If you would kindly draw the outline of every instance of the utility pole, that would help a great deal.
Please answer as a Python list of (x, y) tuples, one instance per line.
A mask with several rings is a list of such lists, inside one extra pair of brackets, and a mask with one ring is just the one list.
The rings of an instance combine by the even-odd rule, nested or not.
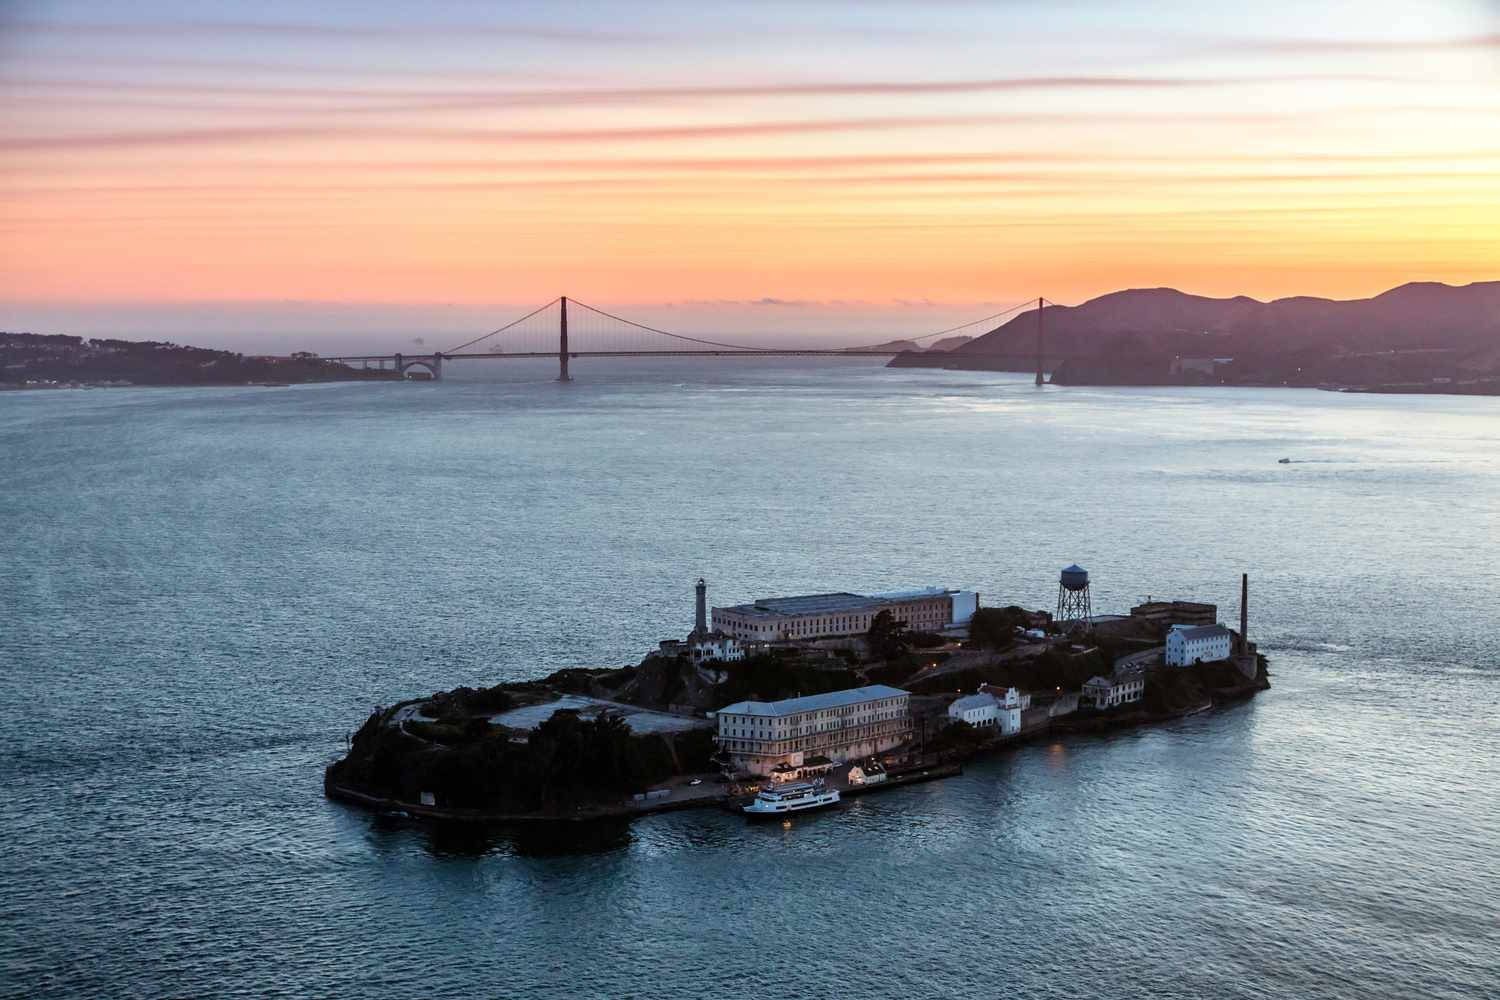
[(1043, 298), (1039, 296), (1038, 301), (1037, 330), (1036, 363), (1035, 386), (1044, 386), (1043, 359), (1043, 314), (1044, 302)]
[(567, 297), (563, 295), (560, 299), (561, 309), (560, 314), (560, 330), (559, 357), (560, 373), (557, 381), (562, 382), (571, 381), (568, 368), (569, 362), (567, 309)]

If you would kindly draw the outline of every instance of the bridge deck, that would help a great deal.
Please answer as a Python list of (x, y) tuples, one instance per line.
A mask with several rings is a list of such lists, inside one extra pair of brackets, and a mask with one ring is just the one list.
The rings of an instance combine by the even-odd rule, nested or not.
[[(600, 357), (734, 356), (759, 357), (827, 356), (832, 357), (891, 357), (900, 352), (888, 350), (799, 349), (763, 350), (722, 349), (716, 350), (599, 351), (568, 351), (569, 358)], [(515, 352), (442, 354), (443, 360), (559, 358), (559, 351), (540, 352)], [(345, 356), (324, 356), (322, 360), (342, 362), (361, 361), (393, 361), (396, 354)], [(404, 362), (436, 357), (431, 353), (401, 353)]]

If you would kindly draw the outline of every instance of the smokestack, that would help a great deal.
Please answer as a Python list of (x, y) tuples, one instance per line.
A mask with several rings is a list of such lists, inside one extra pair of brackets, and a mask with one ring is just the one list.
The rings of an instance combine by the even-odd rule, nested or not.
[(1240, 632), (1239, 641), (1241, 655), (1248, 654), (1248, 640), (1247, 636), (1248, 620), (1248, 573), (1242, 573), (1242, 588), (1240, 612)]
[(706, 636), (708, 632), (707, 625), (706, 590), (706, 581), (700, 577), (696, 585), (696, 610), (694, 635), (698, 637)]

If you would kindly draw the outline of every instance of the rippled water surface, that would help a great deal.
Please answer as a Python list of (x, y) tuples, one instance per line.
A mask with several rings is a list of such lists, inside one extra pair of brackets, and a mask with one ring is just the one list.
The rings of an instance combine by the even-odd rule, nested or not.
[[(1500, 979), (1500, 400), (1279, 391), (1032, 388), (1021, 376), (887, 370), (862, 362), (690, 361), (576, 364), (577, 383), (559, 387), (540, 364), (461, 369), (445, 383), (0, 394), (0, 774), (0, 992), (15, 996), (992, 997), (1496, 997)], [(442, 688), (537, 676), (564, 665), (621, 665), (691, 625), (691, 580), (705, 575), (719, 604), (781, 593), (941, 584), (977, 588), (988, 602), (1052, 605), (1058, 568), (1074, 560), (1094, 574), (1096, 608), (1122, 609), (1149, 595), (1212, 599), (1233, 618), (1240, 571), (1252, 574), (1252, 631), (1272, 660), (1274, 689), (1249, 704), (1142, 731), (1034, 745), (972, 765), (961, 778), (868, 797), (779, 828), (709, 811), (663, 815), (568, 841), (552, 836), (446, 834), (379, 819), (322, 799), (320, 771), (371, 707)]]

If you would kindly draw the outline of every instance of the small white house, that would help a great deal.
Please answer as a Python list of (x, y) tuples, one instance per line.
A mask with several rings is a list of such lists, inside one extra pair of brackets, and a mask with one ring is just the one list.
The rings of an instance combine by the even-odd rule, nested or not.
[(1144, 676), (1139, 673), (1127, 676), (1107, 678), (1100, 676), (1091, 677), (1083, 686), (1079, 699), (1079, 706), (1104, 710), (1127, 704), (1141, 701), (1144, 693)]
[(1023, 711), (1030, 709), (1032, 698), (1029, 693), (1022, 693), (1013, 687), (1002, 689), (986, 685), (981, 687), (981, 691), (989, 693), (996, 698), (998, 705), (997, 723), (1002, 735), (1011, 735), (1020, 732)]
[(686, 640), (663, 640), (658, 645), (660, 653), (669, 656), (688, 655), (696, 666), (712, 662), (729, 662), (743, 660), (746, 656), (746, 648), (734, 637), (718, 631), (699, 636), (691, 636)]
[(1030, 705), (1030, 695), (1022, 695), (1014, 688), (1006, 689), (1003, 693), (987, 686), (975, 694), (960, 698), (950, 705), (948, 713), (950, 719), (965, 722), (977, 728), (995, 730), (1001, 735), (1011, 735), (1020, 731), (1022, 710)]
[(735, 637), (719, 632), (711, 632), (706, 635), (691, 639), (688, 644), (693, 660), (698, 663), (713, 661), (729, 662), (743, 660), (746, 654), (743, 646)]
[(1000, 707), (992, 694), (980, 692), (958, 698), (949, 706), (948, 715), (951, 720), (964, 722), (976, 728), (987, 729), (996, 727)]
[(1234, 634), (1220, 623), (1210, 626), (1195, 626), (1176, 624), (1170, 627), (1166, 639), (1165, 662), (1167, 666), (1182, 666), (1230, 659)]

